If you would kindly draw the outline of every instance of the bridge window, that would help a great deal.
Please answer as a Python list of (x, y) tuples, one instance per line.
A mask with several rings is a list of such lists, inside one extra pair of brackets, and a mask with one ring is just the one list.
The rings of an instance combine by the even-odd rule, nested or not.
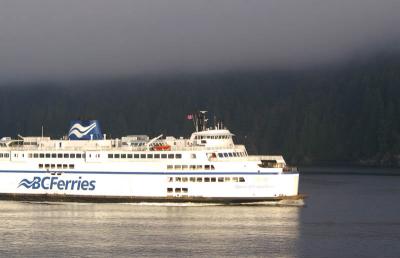
[(82, 158), (82, 155), (80, 154), (76, 154), (76, 158)]
[(182, 158), (182, 154), (176, 154), (176, 159), (181, 159)]
[(171, 165), (167, 165), (167, 170), (172, 170), (173, 168), (173, 166)]
[(44, 158), (44, 153), (40, 153), (39, 157), (40, 155), (40, 158)]
[(74, 169), (74, 164), (69, 164), (69, 169)]
[(127, 158), (130, 159), (132, 159), (133, 155), (131, 154), (127, 154)]
[(188, 182), (188, 178), (187, 177), (183, 177), (182, 180), (182, 182)]
[(113, 154), (108, 154), (108, 158), (111, 159), (113, 158)]
[(218, 177), (218, 182), (224, 182), (224, 178), (222, 177)]
[(146, 157), (146, 154), (140, 154), (140, 158), (143, 159), (147, 158)]
[(147, 158), (149, 159), (153, 159), (153, 154), (147, 154)]
[(121, 158), (125, 158), (124, 159), (126, 158), (126, 154), (121, 154)]
[(188, 188), (182, 188), (182, 192), (184, 193), (188, 193)]
[(134, 154), (134, 158), (137, 159), (139, 158), (139, 154)]
[(46, 158), (50, 158), (50, 153), (47, 153), (45, 154)]
[(204, 180), (204, 182), (210, 182), (210, 178), (209, 177), (205, 177)]
[(195, 182), (196, 180), (196, 178), (194, 177), (190, 177), (190, 182)]
[(188, 165), (182, 165), (182, 170), (187, 170), (188, 169)]
[(211, 180), (211, 182), (216, 182), (216, 178), (214, 177), (212, 177)]
[(160, 154), (154, 154), (154, 158), (157, 159), (161, 158), (160, 157)]
[(64, 158), (69, 158), (69, 154), (68, 153), (64, 153)]
[(168, 158), (167, 157), (167, 154), (161, 154), (161, 158), (164, 159)]
[(221, 158), (223, 157), (223, 154), (222, 153), (218, 153), (218, 157)]
[(168, 154), (168, 159), (174, 159), (174, 154)]
[(197, 177), (196, 180), (196, 182), (202, 182), (202, 178), (201, 177)]
[(167, 192), (170, 193), (174, 192), (173, 191), (173, 188), (167, 188)]

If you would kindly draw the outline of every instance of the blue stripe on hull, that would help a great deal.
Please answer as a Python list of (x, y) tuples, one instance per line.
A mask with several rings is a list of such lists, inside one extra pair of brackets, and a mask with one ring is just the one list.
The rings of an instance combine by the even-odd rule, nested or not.
[[(30, 171), (8, 170), (0, 170), (0, 173), (26, 173), (41, 174), (39, 173), (46, 174), (52, 173), (71, 174), (89, 174), (112, 175), (276, 175), (280, 173), (276, 172), (250, 172), (246, 173), (242, 172), (214, 172), (210, 173), (204, 172), (183, 172), (179, 173), (175, 172), (123, 172), (101, 171), (45, 171)], [(283, 173), (286, 174), (299, 174), (297, 173)]]

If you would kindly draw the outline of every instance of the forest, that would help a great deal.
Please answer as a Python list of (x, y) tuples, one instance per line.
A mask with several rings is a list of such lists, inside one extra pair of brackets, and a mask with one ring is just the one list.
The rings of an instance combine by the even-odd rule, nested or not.
[(400, 54), (390, 53), (335, 65), (293, 70), (272, 70), (230, 71), (214, 73), (180, 74), (157, 76), (133, 76), (129, 78), (113, 78), (54, 82), (4, 83), (0, 84), (0, 136), (40, 135), (42, 126), (46, 136), (61, 137), (67, 133), (70, 119), (100, 119), (103, 132), (112, 137), (134, 134), (189, 136), (194, 126), (185, 116), (199, 110), (209, 110), (211, 124), (215, 117), (226, 125), (236, 136), (236, 143), (246, 144), (249, 153), (270, 154), (283, 154), (289, 163), (300, 165), (348, 165), (394, 167), (400, 167)]

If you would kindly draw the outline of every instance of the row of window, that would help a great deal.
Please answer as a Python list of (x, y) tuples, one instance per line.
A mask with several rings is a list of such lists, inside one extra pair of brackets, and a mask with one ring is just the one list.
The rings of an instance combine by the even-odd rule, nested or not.
[(39, 169), (44, 169), (42, 168), (47, 169), (73, 169), (75, 168), (74, 164), (39, 164)]
[(9, 153), (0, 153), (0, 158), (9, 158)]
[(180, 165), (167, 165), (167, 170), (215, 170), (215, 169), (214, 165)]
[(85, 158), (85, 154), (77, 153), (29, 153), (28, 156), (30, 158), (76, 158), (78, 159)]
[(197, 135), (199, 136), (195, 136), (195, 139), (229, 139), (232, 138), (228, 135), (224, 135), (210, 136), (203, 136)]
[(244, 152), (230, 152), (228, 153), (218, 153), (218, 157), (220, 158), (235, 157), (242, 157), (246, 156), (246, 153)]
[(182, 154), (164, 154), (166, 153), (160, 154), (159, 153), (153, 154), (137, 154), (139, 153), (131, 154), (111, 154), (111, 153), (107, 155), (109, 159), (140, 159), (180, 159), (182, 158)]
[(167, 188), (167, 193), (174, 193), (172, 192), (179, 193), (188, 193), (188, 188), (178, 188), (172, 189), (174, 188)]
[(168, 182), (245, 182), (245, 181), (244, 177), (168, 177)]

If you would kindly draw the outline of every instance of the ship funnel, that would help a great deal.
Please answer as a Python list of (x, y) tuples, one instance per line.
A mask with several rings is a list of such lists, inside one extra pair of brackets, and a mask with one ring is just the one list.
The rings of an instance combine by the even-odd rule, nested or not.
[(68, 139), (71, 140), (98, 140), (103, 139), (103, 137), (100, 126), (99, 122), (96, 120), (73, 120), (70, 124), (70, 128), (68, 134)]

